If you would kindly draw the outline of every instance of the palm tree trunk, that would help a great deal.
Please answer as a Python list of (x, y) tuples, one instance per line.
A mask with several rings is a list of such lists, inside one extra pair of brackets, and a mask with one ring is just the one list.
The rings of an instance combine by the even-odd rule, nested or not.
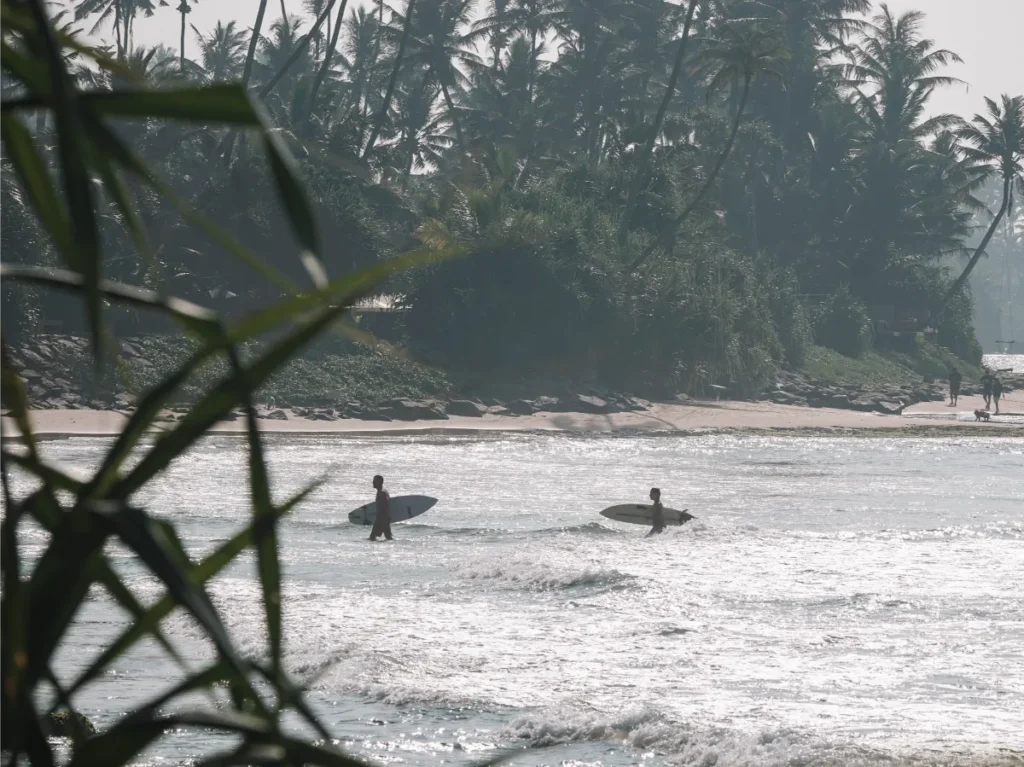
[(528, 91), (530, 103), (532, 108), (534, 93), (536, 74), (537, 46), (537, 29), (534, 27), (531, 31), (531, 52), (530, 69), (528, 79)]
[(648, 163), (665, 117), (667, 110), (675, 91), (685, 57), (693, 17), (699, 0), (690, 0), (679, 46), (665, 94), (660, 105), (650, 132), (638, 159), (638, 165), (627, 198), (626, 205), (619, 223), (618, 238), (619, 244), (624, 244), (628, 233), (628, 228), (640, 189), (647, 176)]
[(693, 211), (710, 188), (732, 150), (741, 120), (749, 94), (752, 81), (752, 77), (749, 73), (744, 80), (744, 87), (730, 134), (725, 147), (719, 157), (714, 168), (694, 198), (688, 205), (677, 219), (675, 223), (675, 229)]
[(336, 19), (329, 43), (324, 52), (324, 57), (311, 90), (309, 105), (306, 116), (307, 124), (311, 118), (314, 111), (318, 94), (327, 73), (339, 39), (348, 0), (342, 0), (338, 15)]
[(396, 58), (388, 84), (383, 102), (377, 118), (374, 123), (374, 127), (363, 153), (363, 158), (368, 157), (376, 141), (385, 120), (401, 66), (410, 33), (414, 8), (416, 0), (409, 0), (407, 8), (403, 32)]
[(181, 0), (180, 11), (181, 18), (180, 41), (180, 72), (183, 79), (185, 76), (185, 53), (186, 31), (186, 15), (188, 7), (185, 0)]
[[(711, 173), (702, 185), (695, 196), (683, 211), (670, 226), (669, 230), (659, 240), (659, 246), (667, 248), (671, 243), (679, 226), (692, 212), (700, 202), (713, 184), (726, 160), (731, 152), (745, 108), (753, 78), (752, 72), (745, 75), (743, 90), (731, 131), (726, 145), (720, 155)], [(650, 254), (650, 250), (645, 253), (631, 265), (634, 269), (645, 261)]]
[(962, 273), (947, 292), (935, 311), (928, 318), (924, 326), (928, 327), (941, 321), (943, 314), (949, 303), (962, 289), (995, 233), (1001, 220), (1009, 207), (1012, 184), (1012, 176), (1005, 176), (1004, 181), (1002, 203), (998, 212), (980, 244)]
[(242, 79), (243, 86), (247, 87), (251, 76), (256, 49), (261, 33), (261, 29), (266, 9), (268, 0), (260, 0), (260, 3), (248, 50), (243, 72)]
[(456, 112), (455, 107), (446, 83), (441, 79), (441, 89), (453, 123), (456, 132), (457, 140), (462, 151), (466, 151), (466, 145), (463, 132)]
[(122, 41), (121, 24), (121, 11), (120, 0), (114, 0), (115, 20), (115, 24), (116, 42), (119, 60), (123, 60), (125, 57), (125, 49)]
[(411, 142), (408, 142), (409, 146), (407, 148), (409, 154), (405, 170), (404, 169), (401, 189), (403, 194), (407, 193), (411, 177), (411, 173), (414, 161), (414, 154), (412, 150)]

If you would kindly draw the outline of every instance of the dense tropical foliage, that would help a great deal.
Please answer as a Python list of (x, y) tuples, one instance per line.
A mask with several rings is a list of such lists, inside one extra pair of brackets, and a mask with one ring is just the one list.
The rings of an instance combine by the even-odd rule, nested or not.
[[(934, 318), (940, 341), (964, 357), (978, 358), (966, 277), (983, 252), (965, 247), (979, 225), (994, 233), (1020, 193), (1024, 131), (1020, 98), (1005, 97), (972, 122), (933, 112), (929, 100), (935, 90), (955, 83), (945, 68), (958, 57), (923, 36), (921, 13), (900, 15), (865, 0), (628, 0), (378, 0), (369, 6), (338, 0), (281, 3), (282, 16), (261, 0), (248, 19), (225, 19), (210, 30), (185, 29), (188, 6), (77, 0), (66, 7), (60, 23), (108, 35), (119, 74), (73, 60), (80, 81), (97, 90), (116, 90), (142, 81), (163, 86), (242, 79), (256, 93), (301, 164), (323, 236), (326, 273), (338, 274), (410, 248), (458, 249), (476, 256), (396, 278), (392, 287), (409, 305), (393, 334), (424, 359), (485, 374), (594, 376), (611, 384), (662, 391), (723, 383), (740, 391), (759, 386), (784, 360), (797, 365), (814, 340), (853, 355), (870, 346), (872, 307), (889, 306), (921, 327)], [(249, 137), (226, 127), (181, 127), (152, 118), (122, 128), (138, 155), (155, 166), (179, 204), (143, 194), (137, 213), (153, 236), (142, 250), (115, 206), (102, 221), (106, 275), (237, 313), (279, 297), (282, 285), (223, 251), (216, 238), (183, 225), (183, 209), (202, 214), (269, 262), (288, 281), (300, 280), (303, 266), (285, 255), (291, 234), (274, 202), (273, 177), (254, 154)], [(21, 193), (4, 175), (4, 259), (49, 264), (54, 258), (21, 209)], [(4, 325), (28, 327), (42, 318), (76, 325), (75, 307), (5, 286)], [(180, 49), (139, 47), (133, 19), (153, 12), (182, 25)], [(1005, 193), (988, 211), (976, 193), (995, 174)], [(145, 319), (124, 311), (115, 318), (125, 331), (158, 329)], [(30, 125), (44, 143), (53, 126), (42, 116)], [(968, 267), (957, 281), (949, 265)]]

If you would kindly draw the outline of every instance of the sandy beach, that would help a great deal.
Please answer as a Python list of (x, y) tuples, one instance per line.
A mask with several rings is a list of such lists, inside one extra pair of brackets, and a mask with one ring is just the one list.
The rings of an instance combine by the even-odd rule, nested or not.
[[(648, 411), (595, 415), (576, 413), (540, 413), (520, 417), (488, 415), (479, 418), (452, 416), (447, 420), (395, 421), (388, 422), (341, 419), (334, 421), (311, 420), (290, 413), (287, 420), (260, 419), (264, 432), (298, 435), (372, 435), (377, 434), (507, 432), (538, 431), (608, 433), (620, 432), (683, 433), (780, 431), (785, 432), (912, 430), (932, 429), (971, 432), (978, 429), (996, 429), (1005, 433), (1024, 432), (1024, 408), (1009, 402), (1004, 415), (992, 417), (991, 423), (976, 422), (972, 412), (984, 406), (980, 397), (964, 397), (955, 409), (942, 402), (922, 403), (908, 408), (902, 416), (877, 414), (838, 409), (802, 407), (761, 402), (717, 401), (692, 401), (684, 403), (654, 403)], [(31, 419), (39, 438), (115, 435), (129, 417), (121, 411), (79, 410), (31, 410)], [(239, 434), (245, 431), (244, 419), (219, 423), (210, 433), (219, 434)], [(18, 431), (11, 418), (4, 417), (3, 430), (5, 439), (18, 438)], [(157, 427), (172, 428), (170, 421)]]

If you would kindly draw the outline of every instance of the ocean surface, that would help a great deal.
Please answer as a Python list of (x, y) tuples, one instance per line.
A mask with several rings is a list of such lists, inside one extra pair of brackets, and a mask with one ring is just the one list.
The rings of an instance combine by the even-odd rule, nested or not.
[[(311, 683), (310, 701), (346, 749), (380, 762), (408, 765), (466, 764), (504, 749), (516, 749), (516, 765), (973, 765), (1021, 765), (1024, 747), (1024, 438), (586, 437), (524, 434), (480, 437), (267, 438), (276, 496), (282, 499), (325, 471), (330, 481), (282, 525), (288, 668)], [(244, 445), (238, 438), (214, 437), (203, 442), (136, 500), (176, 523), (190, 551), (199, 557), (238, 530), (248, 518)], [(80, 698), (80, 707), (102, 727), (177, 679), (175, 669), (153, 645), (144, 645)], [(372, 499), (371, 476), (381, 471), (392, 494), (427, 493), (442, 500), (419, 520), (395, 526), (395, 542), (370, 544), (366, 529), (347, 524), (346, 511)], [(263, 653), (266, 641), (251, 558), (216, 580), (211, 592), (237, 642), (249, 653)], [(59, 653), (61, 670), (70, 677), (125, 625), (118, 607), (97, 593)], [(596, 513), (610, 504), (644, 500), (651, 485), (661, 486), (666, 506), (689, 509), (699, 519), (647, 540), (645, 528), (606, 521)], [(223, 742), (206, 733), (175, 732), (139, 762), (146, 765), (184, 765)], [(47, 456), (83, 472), (95, 464), (108, 441), (82, 438), (45, 443)], [(175, 614), (165, 623), (169, 634), (196, 666), (211, 653), (188, 618)], [(115, 549), (113, 560), (142, 598), (152, 601), (161, 591)]]

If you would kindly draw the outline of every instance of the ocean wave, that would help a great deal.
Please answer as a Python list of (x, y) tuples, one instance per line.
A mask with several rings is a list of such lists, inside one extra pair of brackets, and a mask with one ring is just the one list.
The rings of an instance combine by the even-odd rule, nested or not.
[(513, 562), (505, 564), (479, 564), (466, 566), (462, 572), (468, 578), (474, 580), (493, 580), (505, 582), (515, 587), (524, 588), (531, 591), (549, 591), (585, 588), (612, 589), (628, 588), (637, 581), (636, 577), (614, 569), (588, 568), (581, 570), (557, 570), (536, 562)]
[(579, 713), (581, 706), (521, 716), (511, 722), (502, 733), (503, 737), (537, 749), (583, 742), (614, 742), (657, 755), (667, 764), (705, 767), (742, 764), (754, 767), (980, 767), (1020, 767), (1024, 762), (1020, 753), (1002, 750), (987, 754), (946, 752), (937, 753), (927, 748), (918, 753), (895, 753), (886, 749), (846, 742), (838, 743), (788, 728), (773, 728), (750, 732), (718, 727), (707, 728), (670, 720), (654, 709), (640, 709), (613, 716)]

